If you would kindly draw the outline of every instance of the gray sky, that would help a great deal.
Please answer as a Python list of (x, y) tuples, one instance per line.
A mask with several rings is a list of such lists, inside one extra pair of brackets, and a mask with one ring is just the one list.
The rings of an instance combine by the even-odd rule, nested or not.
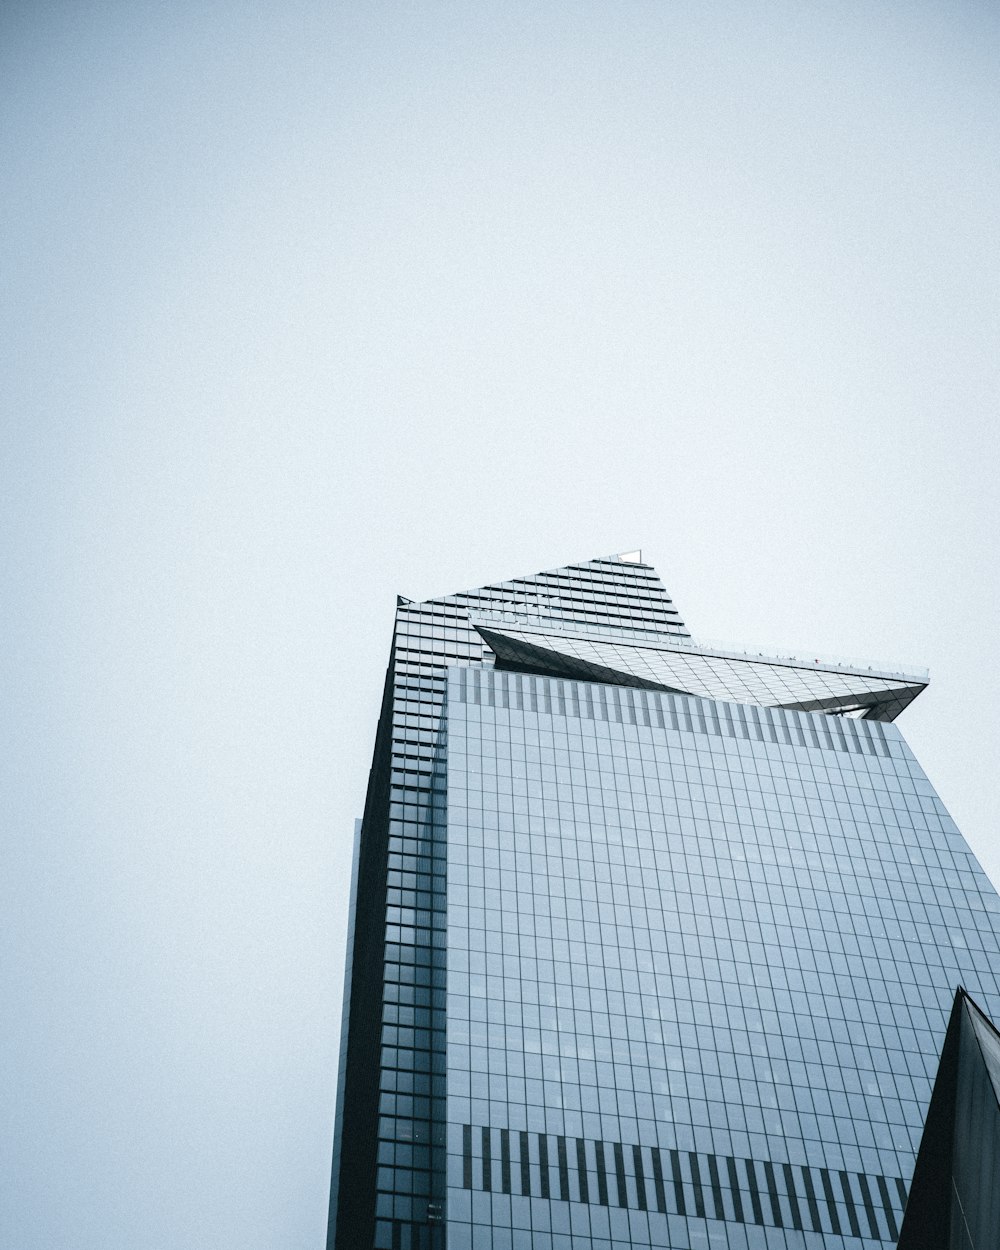
[(1000, 219), (1000, 11), (992, 4), (498, 3), (68, 4), (7, 2), (0, 20), (2, 395), (2, 959), (0, 1245), (16, 1250), (314, 1250), (324, 1235), (350, 840), (363, 795), (397, 591), (419, 598), (642, 545), (697, 636), (929, 664), (933, 683), (900, 724), (985, 865), (998, 881), (997, 436)]

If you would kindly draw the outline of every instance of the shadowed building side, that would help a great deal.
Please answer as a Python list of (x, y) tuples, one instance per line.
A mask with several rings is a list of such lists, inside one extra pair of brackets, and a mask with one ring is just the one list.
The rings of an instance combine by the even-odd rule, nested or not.
[(905, 1212), (897, 1250), (994, 1250), (1000, 1242), (1000, 1033), (960, 986), (956, 993)]

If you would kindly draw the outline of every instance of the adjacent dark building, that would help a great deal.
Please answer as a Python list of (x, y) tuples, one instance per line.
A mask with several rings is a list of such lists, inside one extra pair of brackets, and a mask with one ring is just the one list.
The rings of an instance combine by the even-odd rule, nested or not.
[[(996, 1197), (962, 1141), (996, 1132), (995, 1034), (955, 985), (962, 985), (991, 1017), (1000, 1016), (1000, 901), (892, 721), (925, 686), (927, 675), (728, 650), (694, 643), (653, 569), (631, 552), (417, 604), (400, 598), (366, 804), (356, 846), (331, 1202), (330, 1245), (338, 1250), (580, 1250), (887, 1246), (919, 1247), (998, 1246)], [(923, 1241), (918, 1194), (949, 1177), (962, 1204), (970, 1240)], [(918, 1148), (921, 1162), (903, 1224)]]
[(920, 1147), (899, 1242), (899, 1250), (993, 1250), (1000, 1242), (1000, 1033), (962, 988), (958, 987)]

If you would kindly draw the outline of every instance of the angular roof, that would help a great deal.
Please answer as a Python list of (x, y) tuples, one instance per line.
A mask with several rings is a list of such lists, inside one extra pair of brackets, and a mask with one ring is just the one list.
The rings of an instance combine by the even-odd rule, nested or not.
[(892, 721), (927, 684), (923, 679), (828, 664), (728, 652), (675, 639), (615, 637), (549, 625), (502, 625), (473, 612), (470, 620), (497, 657), (498, 666), (580, 679), (671, 691), (719, 700)]
[(560, 677), (668, 691), (719, 700), (886, 721), (892, 721), (927, 685), (926, 674), (745, 652), (694, 642), (653, 567), (642, 560), (640, 551), (594, 559), (431, 601), (461, 606), (497, 667)]

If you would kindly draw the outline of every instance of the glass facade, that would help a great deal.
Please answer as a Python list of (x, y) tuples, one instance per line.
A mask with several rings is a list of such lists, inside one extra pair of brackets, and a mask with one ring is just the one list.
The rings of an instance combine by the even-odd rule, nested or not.
[[(956, 986), (962, 983), (989, 1015), (1000, 1016), (1000, 902), (890, 719), (925, 683), (915, 676), (759, 661), (751, 674), (722, 653), (693, 644), (653, 570), (633, 556), (603, 559), (421, 604), (401, 600), (357, 859), (329, 1244), (390, 1250), (657, 1247), (827, 1247), (895, 1244)], [(800, 710), (810, 698), (832, 699), (832, 707)]]

